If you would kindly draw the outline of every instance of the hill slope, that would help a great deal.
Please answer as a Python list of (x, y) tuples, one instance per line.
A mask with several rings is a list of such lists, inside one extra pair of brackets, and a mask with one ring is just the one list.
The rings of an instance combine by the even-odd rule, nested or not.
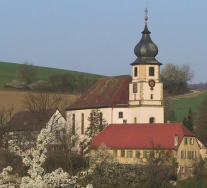
[[(68, 73), (68, 72), (76, 76), (78, 76), (82, 74), (86, 77), (91, 78), (99, 77), (103, 77), (103, 76), (95, 74), (86, 73), (82, 72), (67, 70), (59, 69), (46, 67), (34, 66), (36, 68), (37, 72), (37, 80), (42, 80), (46, 81), (48, 80), (50, 75), (53, 74), (61, 74)], [(3, 87), (6, 83), (10, 83), (11, 82), (15, 79), (17, 74), (16, 74), (18, 70), (19, 64), (6, 62), (0, 62), (0, 90), (4, 90), (4, 87)]]
[(184, 118), (184, 117), (188, 115), (189, 107), (193, 112), (197, 112), (197, 109), (198, 111), (200, 105), (204, 99), (206, 96), (207, 98), (207, 91), (202, 91), (204, 92), (200, 92), (200, 94), (194, 95), (195, 94), (189, 95), (188, 95), (181, 97), (180, 98), (175, 96), (174, 98), (170, 99), (169, 98), (171, 104), (173, 104), (175, 111), (177, 119), (177, 122), (182, 122)]

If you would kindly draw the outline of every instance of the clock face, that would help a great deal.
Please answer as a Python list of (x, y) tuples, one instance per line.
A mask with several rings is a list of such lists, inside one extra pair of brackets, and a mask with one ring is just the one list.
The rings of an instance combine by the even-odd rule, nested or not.
[(149, 80), (149, 85), (151, 88), (155, 86), (155, 81), (153, 80)]

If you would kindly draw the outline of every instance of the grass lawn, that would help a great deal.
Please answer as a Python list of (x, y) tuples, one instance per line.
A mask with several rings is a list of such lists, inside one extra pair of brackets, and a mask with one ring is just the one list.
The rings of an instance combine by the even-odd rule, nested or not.
[(200, 105), (204, 99), (206, 96), (207, 98), (207, 91), (206, 91), (202, 94), (198, 95), (191, 98), (182, 98), (174, 100), (170, 100), (170, 103), (174, 105), (175, 110), (177, 119), (177, 122), (182, 122), (184, 118), (184, 117), (188, 115), (188, 113), (190, 107), (193, 112), (197, 112), (197, 109), (198, 111)]
[(181, 188), (207, 188), (207, 179), (204, 179), (200, 181), (196, 181), (195, 179), (187, 179), (185, 180), (181, 180), (177, 181), (178, 187)]
[[(42, 80), (46, 81), (48, 80), (50, 75), (53, 74), (61, 74), (68, 73), (68, 72), (76, 76), (78, 76), (82, 74), (86, 77), (91, 78), (100, 77), (104, 77), (100, 75), (87, 73), (74, 71), (60, 69), (44, 67), (37, 66), (33, 66), (36, 67), (37, 73), (37, 80)], [(19, 65), (20, 64), (5, 62), (0, 62), (0, 90), (5, 90), (4, 87), (5, 84), (8, 83), (12, 82), (16, 77)]]

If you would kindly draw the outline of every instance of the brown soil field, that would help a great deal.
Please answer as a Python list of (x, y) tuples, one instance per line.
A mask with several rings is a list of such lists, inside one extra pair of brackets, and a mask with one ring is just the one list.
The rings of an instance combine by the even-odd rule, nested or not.
[[(31, 92), (26, 92), (8, 91), (0, 91), (0, 109), (2, 109), (4, 107), (8, 109), (9, 108), (12, 106), (14, 106), (14, 112), (20, 111), (21, 110), (25, 110), (23, 104), (23, 102), (25, 98), (25, 96), (29, 94)], [(80, 97), (76, 95), (70, 95), (62, 94), (60, 95), (67, 99), (66, 100), (64, 108), (66, 108), (76, 100)]]

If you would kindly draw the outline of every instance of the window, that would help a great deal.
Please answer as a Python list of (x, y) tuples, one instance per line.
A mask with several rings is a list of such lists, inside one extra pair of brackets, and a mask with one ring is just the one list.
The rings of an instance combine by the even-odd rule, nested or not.
[(140, 158), (141, 154), (140, 151), (136, 151), (136, 158)]
[(190, 144), (193, 145), (194, 143), (194, 139), (192, 138), (190, 138)]
[(154, 76), (154, 67), (149, 67), (149, 76)]
[(119, 112), (119, 118), (123, 118), (123, 112)]
[(152, 116), (149, 121), (149, 123), (154, 123), (154, 118)]
[(196, 157), (196, 151), (192, 151), (192, 158), (195, 159)]
[(72, 119), (72, 134), (75, 135), (75, 114), (73, 114)]
[(121, 150), (121, 157), (125, 157), (125, 150)]
[(127, 156), (128, 158), (132, 158), (132, 151), (127, 151)]
[(114, 150), (114, 156), (117, 157), (117, 150)]
[(187, 144), (187, 140), (189, 139), (185, 138), (184, 139), (184, 144)]
[(102, 124), (103, 116), (102, 112), (100, 112), (100, 128), (102, 128)]
[(181, 158), (184, 159), (186, 158), (186, 151), (181, 151)]
[(81, 133), (83, 136), (84, 132), (84, 113), (82, 113), (81, 116)]
[(143, 158), (147, 158), (147, 151), (143, 151)]
[(188, 151), (188, 159), (191, 159), (192, 157), (192, 152), (190, 151)]
[(134, 70), (134, 77), (137, 77), (137, 67), (135, 67)]
[(154, 158), (154, 151), (150, 151), (150, 155), (149, 156), (150, 158)]
[(151, 99), (153, 99), (153, 94), (151, 94)]

